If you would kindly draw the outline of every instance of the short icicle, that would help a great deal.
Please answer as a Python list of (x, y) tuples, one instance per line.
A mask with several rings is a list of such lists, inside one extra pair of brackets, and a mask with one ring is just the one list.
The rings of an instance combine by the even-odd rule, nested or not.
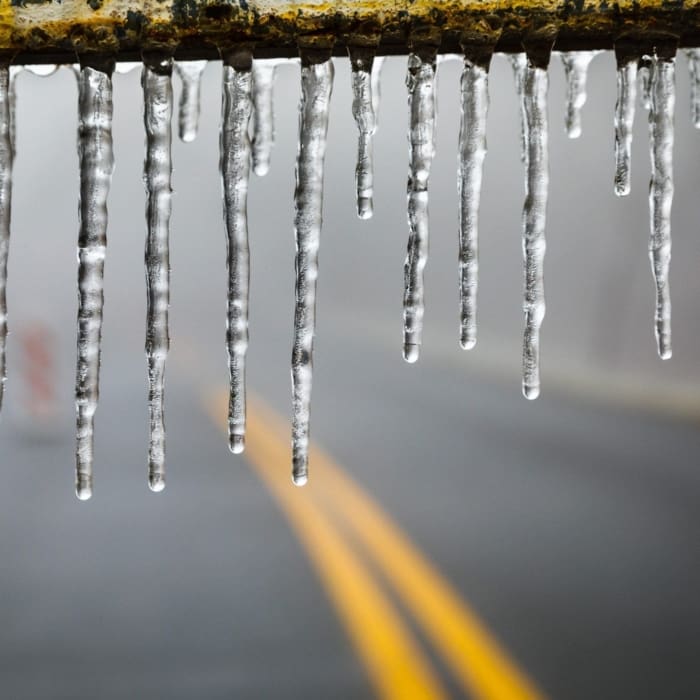
[(379, 108), (381, 100), (381, 76), (383, 68), (385, 64), (385, 57), (381, 56), (375, 56), (372, 67), (371, 76), (371, 84), (372, 106), (374, 115), (375, 129), (375, 134), (379, 124)]
[(10, 241), (11, 205), (12, 191), (12, 173), (14, 154), (14, 142), (13, 125), (14, 121), (13, 106), (13, 89), (11, 71), (8, 64), (0, 65), (0, 409), (2, 405), (6, 376), (7, 304), (6, 300), (7, 270)]
[(104, 64), (83, 65), (80, 71), (78, 86), (79, 119), (78, 124), (78, 149), (80, 172), (79, 230), (78, 247), (78, 321), (76, 389), (77, 436), (76, 453), (76, 494), (81, 501), (91, 498), (93, 487), (93, 449), (94, 417), (99, 397), (100, 349), (104, 299), (103, 290), (104, 265), (107, 239), (107, 201), (114, 165), (112, 142), (112, 63), (105, 60)]
[(312, 381), (312, 358), (315, 327), (315, 308), (318, 271), (318, 255), (322, 220), (323, 176), (330, 102), (335, 68), (329, 56), (302, 55), (299, 146), (296, 171), (295, 206), (296, 276), (295, 297), (294, 338), (292, 357), (293, 406), (292, 446), (293, 456), (293, 480), (296, 485), (304, 485), (308, 479), (309, 424)]
[(641, 103), (645, 110), (651, 109), (651, 81), (652, 59), (649, 55), (645, 55), (638, 59), (638, 67), (637, 74), (641, 89)]
[(673, 177), (674, 112), (675, 106), (675, 59), (661, 57), (654, 59), (651, 71), (651, 108), (649, 114), (649, 124), (651, 167), (651, 177), (649, 190), (650, 228), (649, 255), (656, 288), (655, 331), (658, 353), (661, 359), (668, 359), (672, 356), (671, 337), (671, 304), (669, 284), (669, 270), (671, 255), (671, 209), (674, 190)]
[(629, 194), (631, 187), (631, 157), (636, 99), (637, 69), (637, 59), (618, 55), (617, 70), (617, 95), (614, 120), (615, 140), (615, 164), (614, 191), (617, 196), (625, 196)]
[(145, 346), (148, 366), (148, 398), (150, 431), (148, 461), (148, 481), (150, 489), (156, 493), (165, 487), (165, 450), (164, 385), (165, 365), (170, 343), (168, 321), (170, 277), (169, 246), (169, 229), (172, 193), (171, 184), (172, 167), (171, 156), (173, 96), (172, 87), (172, 60), (167, 54), (144, 54), (142, 81), (144, 100), (144, 121), (146, 136), (146, 157), (144, 165), (144, 178), (147, 192), (145, 264), (147, 291), (147, 325)]
[(528, 61), (524, 77), (522, 98), (525, 123), (526, 176), (525, 181), (526, 196), (523, 212), (523, 248), (525, 267), (524, 304), (525, 322), (523, 349), (523, 374), (522, 387), (524, 396), (528, 399), (536, 399), (540, 392), (540, 329), (545, 313), (545, 305), (543, 275), (543, 264), (546, 247), (545, 234), (545, 224), (549, 177), (548, 166), (548, 131), (547, 108), (548, 76), (546, 68), (537, 66)]
[(465, 349), (471, 349), (476, 345), (477, 331), (476, 319), (478, 280), (478, 219), (484, 160), (487, 152), (486, 133), (486, 123), (489, 103), (488, 84), (488, 66), (483, 66), (465, 57), (461, 81), (461, 118), (459, 136), (459, 146), (460, 160), (458, 186), (460, 206), (459, 231), (460, 345)]
[(221, 136), (221, 167), (224, 201), (224, 215), (227, 237), (227, 259), (228, 281), (226, 344), (228, 356), (230, 385), (228, 421), (230, 450), (236, 454), (243, 452), (245, 443), (246, 409), (245, 365), (248, 342), (249, 256), (247, 217), (247, 198), (250, 166), (251, 146), (248, 130), (252, 109), (251, 93), (252, 85), (252, 54), (247, 50), (223, 53), (222, 117)]
[(208, 63), (205, 59), (201, 61), (177, 61), (175, 65), (176, 71), (181, 81), (182, 87), (180, 96), (178, 121), (179, 131), (179, 138), (184, 142), (193, 142), (197, 135), (201, 106), (201, 89), (202, 75)]
[(273, 96), (274, 82), (279, 61), (275, 59), (254, 60), (252, 71), (252, 103), (253, 107), (252, 116), (253, 131), (252, 146), (252, 162), (253, 172), (258, 176), (263, 177), (269, 172), (271, 153), (274, 142), (274, 107)]
[(700, 49), (686, 49), (685, 52), (687, 58), (691, 84), (690, 88), (691, 116), (692, 122), (695, 128), (700, 128)]
[(525, 75), (527, 67), (527, 57), (525, 53), (509, 54), (509, 59), (513, 72), (515, 87), (520, 107), (520, 152), (521, 162), (526, 163), (527, 156), (526, 137), (525, 131), (526, 125), (525, 105), (523, 95)]
[(357, 214), (362, 219), (372, 218), (373, 210), (373, 159), (372, 138), (376, 128), (376, 121), (374, 109), (375, 100), (372, 91), (373, 84), (372, 75), (374, 71), (374, 50), (366, 47), (350, 47), (349, 52), (352, 71), (352, 89), (353, 95), (352, 112), (359, 131), (358, 142), (358, 151), (355, 175)]
[(416, 362), (420, 352), (424, 311), (424, 269), (427, 261), (429, 240), (428, 197), (429, 174), (435, 148), (435, 120), (436, 106), (435, 87), (436, 63), (434, 50), (428, 50), (420, 53), (412, 52), (409, 56), (406, 82), (408, 90), (409, 124), (408, 134), (409, 146), (409, 169), (407, 189), (409, 236), (407, 254), (404, 265), (403, 332), (403, 358), (410, 363)]
[(567, 86), (566, 93), (566, 107), (565, 126), (568, 137), (572, 139), (579, 138), (582, 132), (581, 121), (581, 111), (586, 101), (587, 96), (586, 91), (587, 74), (590, 63), (597, 52), (593, 51), (574, 51), (572, 52), (564, 52), (560, 54), (564, 69)]

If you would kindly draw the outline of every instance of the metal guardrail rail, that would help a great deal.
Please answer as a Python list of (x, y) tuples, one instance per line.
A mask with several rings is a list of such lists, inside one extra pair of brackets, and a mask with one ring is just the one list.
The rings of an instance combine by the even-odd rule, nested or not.
[(647, 46), (666, 36), (682, 47), (700, 45), (700, 0), (453, 0), (227, 0), (141, 0), (1, 0), (0, 5), (0, 59), (24, 64), (75, 61), (76, 54), (93, 53), (114, 54), (118, 60), (137, 60), (145, 48), (168, 48), (180, 59), (216, 59), (221, 49), (233, 44), (250, 44), (257, 57), (295, 56), (300, 46), (322, 48), (345, 54), (348, 45), (369, 43), (376, 46), (379, 54), (405, 53), (414, 41), (438, 45), (440, 51), (457, 52), (465, 45), (477, 45), (484, 40), (498, 51), (520, 51), (524, 41), (543, 32), (554, 38), (556, 50), (611, 49), (620, 39)]

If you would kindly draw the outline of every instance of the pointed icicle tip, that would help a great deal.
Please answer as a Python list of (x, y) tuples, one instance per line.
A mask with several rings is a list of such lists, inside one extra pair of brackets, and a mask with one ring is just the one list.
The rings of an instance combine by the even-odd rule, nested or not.
[(157, 493), (162, 492), (165, 487), (165, 479), (164, 475), (160, 473), (156, 473), (149, 476), (149, 480), (148, 482), (149, 488), (152, 492)]
[(419, 358), (420, 350), (420, 345), (414, 344), (404, 344), (403, 349), (403, 357), (406, 362), (410, 364), (416, 363)]
[(244, 452), (245, 448), (245, 436), (236, 434), (231, 436), (229, 444), (230, 451), (234, 454), (240, 454)]
[(86, 501), (91, 499), (92, 495), (92, 484), (88, 481), (77, 482), (75, 491), (77, 498), (81, 501)]
[(308, 474), (304, 473), (299, 474), (292, 475), (292, 481), (294, 485), (298, 487), (302, 487), (306, 485), (308, 481)]

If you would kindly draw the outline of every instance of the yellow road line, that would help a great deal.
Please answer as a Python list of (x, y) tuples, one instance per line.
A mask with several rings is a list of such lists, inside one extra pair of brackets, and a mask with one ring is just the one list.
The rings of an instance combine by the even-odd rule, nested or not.
[[(339, 534), (331, 522), (315, 504), (310, 491), (298, 489), (291, 484), (288, 469), (290, 458), (289, 442), (282, 439), (280, 433), (274, 433), (249, 410), (246, 443), (246, 457), (288, 518), (334, 605), (359, 655), (380, 698), (391, 700), (440, 700), (446, 696), (428, 661), (414, 641), (410, 631), (360, 560)], [(209, 413), (222, 430), (227, 431), (228, 393), (223, 393), (205, 405)]]
[[(311, 471), (308, 489), (334, 516), (341, 518), (370, 555), (444, 657), (464, 689), (480, 700), (544, 700), (544, 695), (508, 655), (478, 616), (461, 598), (459, 594), (428, 561), (373, 499), (366, 493), (323, 451), (312, 445), (310, 456)], [(265, 436), (268, 443), (279, 445), (278, 451), (287, 454), (287, 425), (258, 399), (249, 400), (248, 429)], [(277, 478), (286, 481), (288, 468), (286, 463), (283, 472)], [(256, 460), (257, 444), (247, 456)]]

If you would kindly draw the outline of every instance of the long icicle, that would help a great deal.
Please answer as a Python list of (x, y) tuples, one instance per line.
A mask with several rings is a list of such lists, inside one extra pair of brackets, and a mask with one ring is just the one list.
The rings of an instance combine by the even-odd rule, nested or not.
[(300, 132), (296, 171), (295, 206), (295, 233), (296, 249), (295, 268), (296, 272), (294, 334), (292, 358), (293, 408), (292, 443), (293, 459), (292, 477), (295, 484), (301, 486), (308, 481), (309, 422), (312, 381), (312, 361), (316, 308), (316, 289), (318, 273), (318, 256), (322, 221), (323, 175), (330, 102), (334, 73), (333, 62), (328, 58), (318, 63), (310, 61), (308, 56), (303, 56), (301, 69)]
[(244, 451), (246, 418), (245, 365), (248, 342), (249, 254), (247, 216), (247, 198), (249, 179), (251, 148), (248, 130), (252, 107), (251, 95), (252, 81), (252, 54), (247, 50), (223, 55), (222, 115), (221, 138), (221, 167), (224, 201), (224, 214), (227, 236), (227, 260), (228, 282), (226, 342), (229, 366), (230, 390), (228, 420), (230, 449), (234, 454)]
[(519, 99), (520, 111), (520, 118), (519, 122), (520, 128), (520, 154), (521, 162), (526, 163), (527, 159), (526, 134), (526, 124), (525, 105), (523, 97), (525, 74), (527, 67), (527, 57), (525, 53), (515, 53), (508, 56), (513, 71), (516, 93)]
[(373, 210), (373, 159), (372, 138), (376, 128), (376, 122), (374, 110), (374, 98), (372, 92), (372, 78), (374, 55), (374, 49), (362, 47), (350, 47), (349, 52), (352, 71), (352, 89), (353, 95), (352, 112), (359, 131), (358, 140), (358, 151), (355, 174), (357, 214), (362, 219), (372, 218)]
[(615, 164), (614, 191), (617, 196), (625, 196), (629, 194), (631, 187), (631, 157), (636, 99), (637, 71), (637, 58), (623, 57), (618, 58), (617, 71), (617, 95), (614, 120), (615, 138)]
[(10, 74), (10, 68), (6, 65), (0, 65), (0, 409), (2, 404), (6, 379), (7, 304), (6, 299), (7, 269), (10, 241), (10, 233), (12, 186), (12, 174), (14, 154), (14, 142), (13, 125), (14, 121), (13, 108), (14, 104), (12, 78)]
[(409, 142), (409, 169), (407, 190), (409, 237), (406, 259), (404, 265), (404, 299), (403, 358), (410, 363), (417, 361), (420, 351), (424, 310), (424, 269), (427, 262), (429, 239), (428, 202), (429, 174), (435, 148), (435, 116), (436, 108), (435, 87), (436, 65), (434, 50), (422, 56), (414, 52), (409, 55), (406, 81), (408, 90), (409, 122), (408, 136)]
[(201, 89), (202, 75), (208, 63), (205, 59), (201, 61), (179, 61), (174, 64), (182, 85), (179, 104), (178, 129), (179, 138), (184, 142), (192, 142), (197, 136), (201, 106)]
[(548, 166), (548, 131), (547, 108), (548, 77), (546, 69), (535, 66), (528, 62), (524, 79), (522, 99), (525, 117), (526, 175), (525, 183), (526, 193), (523, 214), (523, 250), (525, 265), (525, 278), (524, 301), (525, 324), (523, 348), (523, 374), (522, 387), (524, 396), (528, 399), (536, 399), (540, 392), (539, 351), (540, 345), (540, 329), (545, 313), (543, 273), (543, 264), (546, 247), (545, 224), (549, 177)]
[(568, 137), (572, 139), (579, 138), (582, 132), (581, 121), (581, 111), (586, 101), (587, 96), (586, 91), (587, 74), (590, 63), (598, 52), (592, 51), (561, 52), (561, 58), (564, 68), (567, 85), (566, 96), (566, 108), (565, 125)]
[(695, 128), (700, 128), (700, 49), (686, 49), (685, 53), (687, 57), (690, 77), (690, 83), (691, 119)]
[(156, 493), (165, 487), (165, 452), (164, 383), (165, 365), (170, 343), (168, 325), (170, 273), (169, 252), (169, 227), (172, 195), (171, 182), (172, 169), (171, 156), (173, 96), (172, 89), (172, 59), (162, 54), (144, 56), (142, 83), (144, 98), (144, 121), (146, 136), (146, 157), (144, 167), (144, 178), (147, 192), (145, 265), (147, 289), (147, 326), (145, 346), (148, 366), (148, 396), (150, 431), (148, 461), (148, 481), (150, 489)]
[(104, 266), (107, 238), (107, 201), (114, 164), (112, 141), (112, 63), (96, 67), (84, 65), (80, 71), (78, 102), (79, 106), (78, 147), (80, 170), (79, 234), (78, 243), (78, 321), (76, 389), (77, 434), (76, 457), (76, 494), (81, 501), (91, 498), (93, 485), (93, 447), (94, 417), (99, 397), (100, 348), (104, 298), (103, 291)]
[(263, 176), (267, 174), (270, 166), (271, 152), (274, 142), (274, 110), (273, 93), (275, 76), (279, 60), (254, 60), (252, 71), (252, 101), (253, 107), (252, 118), (253, 128), (252, 151), (252, 162), (253, 172), (258, 176)]
[(671, 304), (668, 275), (671, 256), (671, 211), (674, 188), (673, 181), (673, 158), (675, 91), (675, 60), (671, 58), (655, 58), (651, 71), (651, 108), (649, 114), (649, 124), (651, 167), (651, 177), (649, 190), (650, 228), (649, 255), (656, 288), (655, 330), (658, 353), (661, 359), (668, 359), (672, 356), (671, 337)]
[(486, 123), (489, 104), (488, 83), (488, 68), (474, 62), (465, 57), (461, 81), (461, 117), (459, 139), (460, 163), (458, 185), (460, 206), (459, 235), (460, 328), (460, 343), (463, 349), (471, 349), (476, 345), (477, 331), (476, 319), (478, 280), (478, 219), (484, 160), (487, 152), (486, 133)]

